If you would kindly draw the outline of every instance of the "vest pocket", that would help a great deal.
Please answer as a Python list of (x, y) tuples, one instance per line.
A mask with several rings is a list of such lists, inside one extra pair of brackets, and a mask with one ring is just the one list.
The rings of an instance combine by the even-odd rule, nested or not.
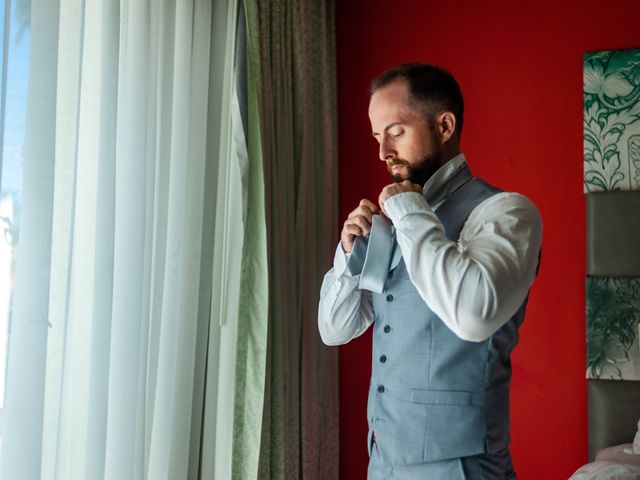
[(424, 461), (429, 462), (473, 455), (483, 452), (484, 448), (484, 411), (482, 407), (473, 403), (481, 403), (479, 398), (474, 399), (472, 391), (447, 391), (412, 389), (410, 393), (410, 401), (425, 405), (427, 409), (427, 423), (424, 453)]
[(424, 456), (426, 462), (476, 455), (484, 452), (485, 441), (485, 424), (484, 407), (469, 404), (450, 404), (434, 404), (428, 405), (428, 417)]

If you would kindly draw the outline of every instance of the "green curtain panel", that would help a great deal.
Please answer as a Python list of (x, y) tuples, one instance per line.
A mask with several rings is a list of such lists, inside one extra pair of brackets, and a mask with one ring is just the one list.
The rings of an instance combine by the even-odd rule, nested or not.
[(245, 219), (245, 229), (241, 276), (237, 347), (232, 470), (232, 479), (252, 480), (258, 478), (258, 464), (265, 392), (265, 377), (269, 299), (268, 295), (267, 244), (265, 217), (264, 180), (255, 82), (251, 69), (248, 73), (247, 127), (248, 135), (247, 139), (249, 164), (244, 173), (246, 182)]
[[(330, 265), (337, 237), (337, 142), (334, 13), (334, 2), (317, 1), (245, 0), (249, 81), (249, 139), (257, 139), (258, 132), (252, 132), (251, 95), (254, 88), (261, 151), (250, 150), (251, 166), (261, 155), (264, 175), (264, 211), (266, 223), (266, 253), (268, 273), (268, 310), (265, 379), (257, 478), (249, 465), (256, 445), (249, 426), (258, 416), (254, 407), (250, 417), (236, 423), (234, 451), (234, 478), (287, 479), (333, 479), (338, 477), (339, 453), (338, 420), (338, 367), (337, 350), (323, 346), (317, 332), (317, 303), (322, 276)], [(237, 366), (257, 374), (261, 365), (258, 342), (254, 342), (254, 354), (245, 358), (254, 365)], [(263, 331), (260, 319), (246, 312), (245, 332)], [(245, 395), (244, 407), (260, 398), (260, 393), (249, 391), (247, 374), (244, 393), (238, 384), (236, 392)], [(241, 288), (251, 290), (251, 278)]]

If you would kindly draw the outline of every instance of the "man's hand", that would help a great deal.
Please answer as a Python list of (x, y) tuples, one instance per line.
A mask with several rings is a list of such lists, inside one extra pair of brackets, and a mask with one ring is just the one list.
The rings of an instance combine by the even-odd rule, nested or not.
[(351, 253), (356, 236), (365, 236), (369, 234), (371, 228), (372, 218), (374, 214), (379, 212), (378, 208), (374, 203), (366, 199), (360, 201), (358, 207), (349, 214), (347, 219), (344, 223), (341, 235), (341, 241), (342, 247), (345, 253)]
[(397, 194), (405, 192), (413, 192), (422, 193), (422, 187), (417, 184), (413, 184), (410, 180), (406, 180), (400, 183), (395, 183), (385, 186), (379, 196), (378, 200), (381, 210), (386, 216), (387, 214), (384, 208), (384, 202), (389, 198)]

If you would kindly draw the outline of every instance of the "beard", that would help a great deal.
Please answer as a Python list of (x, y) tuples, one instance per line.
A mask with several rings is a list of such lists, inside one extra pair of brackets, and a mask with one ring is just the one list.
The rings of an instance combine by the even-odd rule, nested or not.
[(439, 169), (442, 164), (443, 152), (442, 153), (443, 145), (435, 135), (435, 124), (429, 123), (430, 142), (432, 151), (417, 162), (412, 164), (406, 160), (397, 158), (387, 163), (390, 174), (393, 166), (400, 165), (405, 167), (408, 171), (406, 177), (396, 174), (391, 174), (392, 179), (396, 184), (408, 180), (417, 185), (424, 186), (431, 176)]
[(396, 165), (402, 165), (408, 170), (408, 174), (406, 176), (395, 174), (391, 174), (392, 180), (396, 183), (400, 183), (406, 180), (408, 180), (415, 184), (422, 186), (424, 186), (431, 176), (439, 169), (442, 164), (442, 151), (439, 149), (422, 158), (419, 162), (412, 165), (405, 160), (400, 159), (396, 159), (388, 164), (389, 170)]

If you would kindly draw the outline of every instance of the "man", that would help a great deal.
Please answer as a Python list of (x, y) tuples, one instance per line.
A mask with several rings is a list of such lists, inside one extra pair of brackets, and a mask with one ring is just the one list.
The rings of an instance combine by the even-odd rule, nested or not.
[[(472, 176), (460, 148), (464, 102), (457, 81), (447, 72), (431, 65), (407, 64), (385, 72), (372, 83), (369, 115), (374, 138), (379, 142), (379, 155), (395, 182), (383, 188), (376, 202), (364, 198), (344, 223), (333, 266), (323, 281), (319, 311), (319, 332), (327, 345), (345, 344), (373, 325), (373, 362), (367, 414), (369, 426), (369, 479), (503, 480), (516, 478), (509, 453), (509, 408), (510, 354), (517, 342), (529, 289), (536, 275), (540, 251), (542, 226), (536, 206), (521, 194), (503, 192)], [(367, 278), (367, 263), (372, 267), (382, 262), (382, 278)], [(374, 238), (383, 238), (386, 230), (390, 245), (374, 253)]]

